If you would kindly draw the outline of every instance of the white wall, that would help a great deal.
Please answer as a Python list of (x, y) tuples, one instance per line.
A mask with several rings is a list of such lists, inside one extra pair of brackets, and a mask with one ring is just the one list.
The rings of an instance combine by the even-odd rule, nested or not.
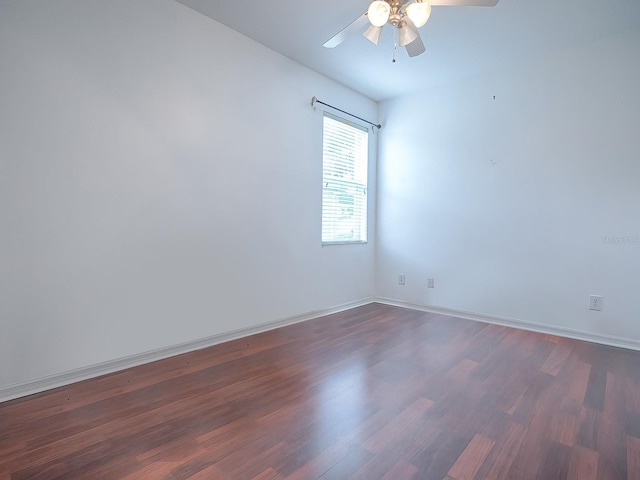
[[(415, 96), (384, 102), (380, 107), (380, 118), (385, 127), (379, 141), (377, 295), (412, 304), (500, 317), (640, 341), (637, 298), (640, 277), (640, 31), (636, 30), (526, 62), (496, 73)], [(590, 293), (604, 296), (603, 312), (588, 311)], [(396, 284), (396, 273), (406, 273), (406, 286)], [(604, 238), (616, 237), (621, 244), (605, 244)], [(427, 278), (435, 277), (435, 289), (427, 289)]]
[[(374, 245), (320, 247), (322, 113), (309, 107), (312, 95), (375, 120), (376, 104), (171, 0), (37, 0), (5, 0), (0, 3), (0, 387), (10, 385), (217, 334), (370, 298), (374, 292)], [(375, 154), (370, 170), (374, 184)]]

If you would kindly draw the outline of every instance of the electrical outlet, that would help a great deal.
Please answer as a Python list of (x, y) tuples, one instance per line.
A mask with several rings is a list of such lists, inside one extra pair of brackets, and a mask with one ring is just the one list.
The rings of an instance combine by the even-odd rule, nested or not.
[(398, 284), (401, 285), (405, 285), (405, 274), (398, 274), (397, 279)]
[(589, 309), (592, 310), (597, 311), (601, 311), (603, 308), (603, 296), (591, 295), (590, 298), (590, 305)]
[(434, 288), (434, 278), (428, 278), (428, 288)]

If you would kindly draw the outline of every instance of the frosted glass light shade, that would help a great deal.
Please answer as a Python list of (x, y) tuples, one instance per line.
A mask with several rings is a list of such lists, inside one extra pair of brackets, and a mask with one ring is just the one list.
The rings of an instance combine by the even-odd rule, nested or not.
[(427, 1), (423, 1), (419, 0), (415, 2), (410, 4), (406, 7), (406, 11), (407, 15), (411, 20), (416, 27), (421, 27), (426, 24), (430, 16), (431, 12), (431, 4)]
[(370, 22), (373, 26), (380, 27), (384, 25), (387, 21), (389, 17), (390, 13), (390, 5), (386, 1), (378, 0), (374, 0), (370, 5), (368, 9), (368, 18)]
[(414, 41), (418, 36), (418, 32), (407, 25), (404, 21), (403, 24), (399, 29), (398, 34), (399, 32), (399, 46), (405, 46)]
[(377, 27), (372, 25), (367, 28), (367, 29), (363, 34), (364, 37), (374, 44), (377, 45), (379, 40), (382, 29), (382, 27)]

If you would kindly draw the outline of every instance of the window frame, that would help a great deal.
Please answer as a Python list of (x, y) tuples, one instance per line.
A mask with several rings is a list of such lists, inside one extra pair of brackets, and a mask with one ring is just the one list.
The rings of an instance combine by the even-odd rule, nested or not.
[[(324, 111), (322, 119), (322, 177), (321, 200), (321, 242), (322, 246), (338, 245), (362, 245), (368, 243), (369, 231), (369, 176), (371, 152), (370, 143), (370, 133), (368, 128), (358, 123), (328, 112)], [(324, 240), (325, 210), (325, 193), (327, 177), (325, 177), (325, 118), (341, 123), (365, 133), (365, 145), (366, 153), (364, 161), (364, 165), (360, 165), (360, 168), (364, 167), (365, 171), (364, 177), (364, 183), (350, 182), (364, 189), (364, 199), (361, 207), (364, 211), (364, 214), (359, 216), (359, 221), (364, 224), (360, 229), (361, 234), (359, 239), (355, 240)], [(354, 167), (357, 167), (355, 159), (354, 160)]]

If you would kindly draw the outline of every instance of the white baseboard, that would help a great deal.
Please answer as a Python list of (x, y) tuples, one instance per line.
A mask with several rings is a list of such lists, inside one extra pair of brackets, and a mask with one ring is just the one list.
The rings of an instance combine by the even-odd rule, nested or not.
[(0, 387), (0, 403), (33, 394), (137, 366), (181, 354), (186, 353), (229, 341), (305, 321), (372, 303), (373, 299), (369, 298), (358, 301), (347, 303), (327, 309), (315, 311), (224, 333), (176, 345), (166, 347), (73, 370), (16, 384)]
[(625, 338), (599, 334), (539, 323), (439, 307), (412, 304), (382, 297), (377, 297), (344, 304), (327, 309), (315, 311), (224, 333), (200, 339), (73, 370), (17, 384), (0, 387), (0, 403), (33, 394), (159, 360), (270, 330), (302, 322), (375, 302), (383, 304), (466, 319), (485, 323), (494, 324), (617, 347), (640, 351), (640, 342)]
[(374, 302), (421, 311), (439, 314), (471, 320), (486, 323), (510, 327), (547, 334), (611, 346), (640, 351), (640, 341), (626, 338), (594, 333), (551, 325), (508, 318), (439, 307), (413, 304), (402, 302), (387, 298), (375, 297)]

